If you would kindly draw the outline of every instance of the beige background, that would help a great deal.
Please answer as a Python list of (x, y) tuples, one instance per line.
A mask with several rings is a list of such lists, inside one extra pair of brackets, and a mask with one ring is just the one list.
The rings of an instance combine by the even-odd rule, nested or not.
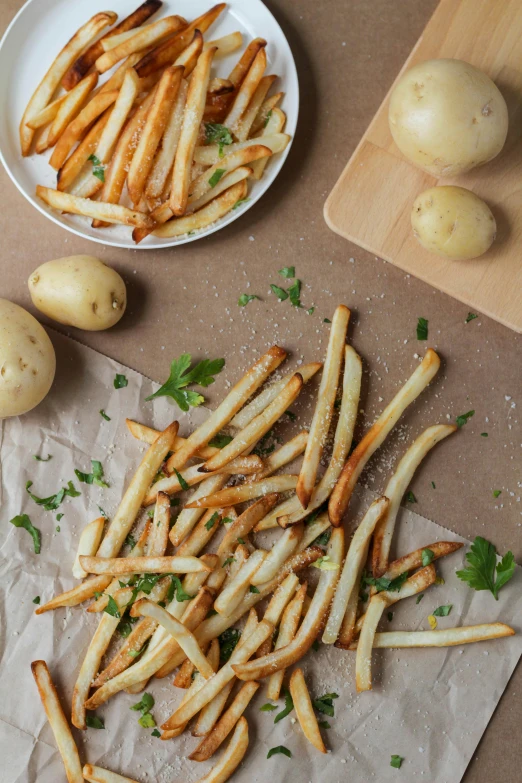
[[(1, 171), (2, 253), (0, 257), (0, 295), (31, 308), (25, 281), (32, 270), (45, 260), (75, 253), (92, 253), (115, 265), (128, 283), (130, 305), (121, 325), (107, 333), (67, 333), (158, 381), (167, 376), (169, 360), (188, 350), (196, 358), (224, 356), (228, 368), (206, 394), (210, 404), (223, 394), (228, 382), (271, 342), (278, 342), (291, 351), (294, 361), (322, 357), (329, 331), (322, 318), (331, 316), (335, 304), (343, 300), (352, 310), (351, 338), (364, 359), (366, 371), (361, 408), (370, 422), (412, 370), (427, 345), (416, 341), (415, 328), (419, 315), (429, 319), (430, 343), (445, 360), (442, 375), (405, 418), (384, 452), (365, 477), (370, 489), (382, 489), (395, 457), (423, 427), (473, 409), (477, 412), (464, 428), (431, 455), (412, 484), (419, 513), (466, 536), (485, 535), (503, 552), (512, 547), (519, 562), (522, 558), (520, 424), (521, 338), (485, 317), (464, 324), (469, 309), (330, 233), (321, 216), (325, 199), (436, 4), (430, 0), (307, 0), (267, 2), (279, 20), (294, 51), (301, 82), (301, 112), (297, 137), (285, 167), (269, 193), (240, 220), (211, 237), (171, 251), (121, 251), (89, 243), (61, 230), (31, 208)], [(504, 696), (465, 777), (466, 783), (517, 778), (522, 760), (520, 744), (512, 741), (513, 729), (522, 722), (521, 675), (520, 667)], [(268, 284), (283, 282), (276, 270), (292, 263), (303, 283), (302, 302), (317, 309), (311, 317), (275, 300)], [(5, 27), (22, 3), (18, 0), (3, 0), (0, 24)], [(237, 297), (246, 291), (263, 297), (242, 309), (237, 306)], [(498, 499), (492, 498), (494, 489), (503, 490)], [(81, 405), (75, 394), (70, 404)], [(310, 418), (306, 407), (301, 420)]]

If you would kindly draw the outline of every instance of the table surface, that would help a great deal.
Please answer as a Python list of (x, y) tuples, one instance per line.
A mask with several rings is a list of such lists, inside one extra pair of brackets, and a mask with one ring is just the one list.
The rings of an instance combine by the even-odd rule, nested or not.
[[(274, 341), (288, 349), (293, 362), (323, 358), (329, 327), (323, 321), (340, 301), (352, 308), (350, 335), (366, 366), (360, 407), (363, 411), (356, 439), (411, 373), (427, 344), (416, 340), (416, 326), (419, 315), (429, 320), (429, 344), (439, 352), (444, 364), (439, 378), (404, 419), (364, 479), (368, 487), (382, 491), (397, 453), (426, 426), (475, 409), (474, 418), (430, 455), (411, 485), (417, 501), (415, 511), (470, 538), (482, 534), (494, 542), (501, 553), (511, 548), (520, 563), (522, 557), (520, 428), (518, 421), (522, 340), (512, 332), (483, 316), (466, 323), (468, 308), (335, 235), (325, 226), (323, 203), (435, 7), (435, 0), (333, 0), (289, 2), (270, 0), (266, 3), (277, 17), (293, 49), (301, 82), (301, 111), (296, 139), (282, 173), (265, 197), (241, 219), (209, 238), (175, 249), (153, 252), (119, 250), (97, 245), (63, 231), (34, 210), (0, 171), (0, 206), (2, 239), (0, 295), (34, 311), (25, 281), (36, 266), (50, 259), (81, 253), (97, 255), (115, 267), (128, 283), (129, 306), (123, 321), (109, 332), (89, 333), (59, 327), (61, 331), (158, 381), (167, 377), (169, 361), (187, 351), (196, 358), (225, 356), (227, 369), (205, 393), (210, 406), (221, 396), (229, 383)], [(464, 777), (466, 783), (515, 779), (522, 761), (522, 745), (512, 741), (513, 728), (522, 723), (522, 700), (515, 695), (522, 689), (522, 670), (519, 666)], [(312, 316), (277, 301), (268, 284), (285, 284), (276, 271), (292, 264), (303, 284), (302, 305), (316, 307)], [(21, 0), (3, 0), (0, 33), (22, 4)], [(236, 302), (241, 293), (255, 293), (262, 298), (240, 309)], [(309, 419), (310, 404), (302, 403), (304, 421)]]

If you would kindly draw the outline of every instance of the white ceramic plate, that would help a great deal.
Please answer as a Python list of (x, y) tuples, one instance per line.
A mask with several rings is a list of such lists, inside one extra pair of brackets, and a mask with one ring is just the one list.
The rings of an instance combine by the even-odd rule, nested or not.
[[(138, 0), (29, 0), (13, 20), (0, 43), (0, 158), (13, 182), (32, 205), (54, 222), (79, 236), (107, 245), (136, 249), (128, 227), (115, 225), (99, 231), (92, 229), (89, 219), (71, 215), (63, 215), (50, 209), (35, 196), (36, 184), (55, 188), (56, 174), (47, 162), (50, 153), (22, 158), (18, 138), (18, 126), (26, 104), (57, 53), (78, 28), (97, 12), (110, 9), (116, 12), (120, 20), (141, 4)], [(267, 39), (268, 73), (277, 73), (280, 78), (275, 86), (285, 94), (281, 107), (287, 115), (285, 131), (293, 137), (297, 122), (299, 103), (299, 89), (295, 63), (288, 43), (278, 23), (261, 0), (228, 0), (227, 8), (206, 34), (207, 41), (237, 30), (243, 33), (243, 49), (215, 62), (215, 75), (227, 75), (250, 40), (256, 36)], [(149, 237), (139, 245), (140, 250), (176, 246), (208, 235), (237, 219), (263, 195), (277, 176), (289, 152), (290, 144), (284, 153), (276, 155), (269, 163), (261, 180), (249, 182), (249, 201), (212, 225), (194, 235), (164, 239)], [(152, 20), (174, 13), (181, 15), (191, 21), (213, 5), (211, 0), (165, 0), (163, 8)]]

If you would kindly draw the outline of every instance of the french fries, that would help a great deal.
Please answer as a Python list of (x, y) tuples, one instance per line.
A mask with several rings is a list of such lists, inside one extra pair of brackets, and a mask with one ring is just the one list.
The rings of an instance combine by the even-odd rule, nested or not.
[(255, 474), (247, 479), (247, 483), (251, 483), (254, 481), (258, 481), (271, 475), (292, 461), (305, 451), (308, 436), (308, 432), (304, 429), (303, 431), (289, 441), (288, 441), (265, 458), (264, 463), (264, 467), (260, 472)]
[(188, 205), (192, 205), (197, 202), (213, 187), (212, 183), (216, 176), (221, 177), (236, 170), (239, 166), (243, 166), (261, 158), (269, 157), (273, 154), (270, 149), (261, 145), (255, 145), (234, 151), (220, 159), (220, 161), (206, 170), (198, 177), (190, 183), (190, 194), (188, 200)]
[(41, 186), (37, 186), (36, 195), (47, 204), (57, 210), (101, 220), (105, 222), (145, 228), (152, 225), (151, 219), (145, 214), (119, 205), (92, 201), (88, 198), (79, 197)]
[(70, 122), (74, 119), (81, 109), (89, 94), (97, 84), (98, 76), (95, 72), (87, 76), (68, 94), (59, 107), (56, 115), (51, 125), (47, 141), (48, 147), (53, 147), (64, 132)]
[(186, 26), (184, 20), (178, 16), (171, 16), (159, 20), (139, 30), (135, 35), (123, 42), (118, 46), (100, 55), (95, 62), (95, 66), (97, 71), (102, 74), (110, 69), (117, 63), (135, 52), (142, 51), (158, 43), (170, 35), (178, 31), (183, 27)]
[(459, 542), (432, 542), (425, 547), (418, 549), (392, 562), (383, 576), (392, 580), (406, 571), (410, 572), (416, 568), (420, 568), (422, 564), (422, 553), (424, 549), (429, 549), (433, 554), (433, 561), (450, 554), (462, 548), (463, 544)]
[[(258, 138), (261, 144), (262, 142), (263, 136), (273, 136), (283, 132), (286, 122), (286, 114), (281, 110), (277, 108), (272, 108), (268, 116), (265, 124)], [(254, 180), (260, 180), (262, 176), (268, 160), (259, 159), (252, 164), (253, 172), (252, 176)]]
[(259, 481), (227, 488), (209, 496), (194, 500), (187, 504), (185, 508), (217, 508), (225, 506), (233, 505), (262, 496), (276, 492), (282, 492), (295, 489), (297, 482), (297, 476), (281, 474)]
[(237, 31), (224, 36), (221, 38), (209, 41), (204, 44), (204, 49), (212, 48), (216, 48), (216, 52), (215, 57), (224, 57), (232, 53), (241, 47), (243, 41), (241, 32)]
[(60, 607), (71, 606), (75, 606), (95, 596), (96, 593), (101, 592), (111, 583), (111, 576), (99, 576), (90, 578), (70, 590), (56, 596), (47, 603), (37, 607), (34, 614), (42, 614)]
[(153, 523), (151, 527), (151, 533), (149, 537), (147, 549), (147, 555), (153, 557), (164, 556), (169, 542), (170, 516), (170, 498), (166, 493), (160, 492), (157, 497), (154, 512)]
[[(126, 425), (133, 437), (151, 445), (160, 433), (160, 431), (134, 421), (130, 419), (125, 419)], [(205, 446), (195, 455), (203, 459), (207, 459), (218, 452), (217, 447)], [(174, 442), (173, 451), (179, 450), (186, 443), (186, 438), (177, 436)]]
[(322, 753), (327, 753), (326, 748), (322, 739), (310, 696), (306, 683), (302, 669), (298, 668), (291, 675), (289, 686), (294, 705), (299, 723), (305, 736), (312, 745)]
[[(180, 546), (182, 542), (190, 533), (206, 510), (201, 508), (192, 509), (188, 508), (183, 508), (169, 534), (170, 541), (176, 547)], [(205, 496), (207, 492), (214, 492), (220, 490), (227, 482), (228, 478), (228, 474), (218, 474), (207, 478), (198, 486), (191, 496), (192, 500)]]
[(328, 347), (317, 399), (317, 405), (313, 416), (307, 445), (296, 490), (297, 495), (304, 510), (308, 507), (315, 483), (318, 467), (328, 434), (334, 406), (347, 332), (350, 315), (349, 309), (343, 305), (339, 305), (333, 316)]
[(90, 46), (73, 64), (64, 76), (61, 83), (65, 90), (71, 90), (87, 73), (104, 51), (103, 46), (104, 42), (110, 40), (114, 37), (135, 29), (140, 26), (151, 16), (158, 11), (162, 4), (161, 0), (146, 0), (134, 12), (127, 17), (102, 38)]
[(358, 589), (357, 577), (366, 552), (368, 547), (368, 543), (378, 522), (386, 511), (389, 505), (389, 500), (383, 496), (372, 503), (354, 534), (346, 556), (322, 639), (325, 644), (332, 644), (336, 641), (350, 597), (353, 591)]
[(212, 571), (205, 563), (198, 558), (192, 557), (121, 557), (109, 558), (80, 556), (80, 565), (89, 573), (118, 575), (116, 574), (163, 573), (195, 573), (201, 571)]
[(190, 759), (196, 761), (204, 761), (212, 756), (230, 733), (241, 717), (247, 706), (259, 687), (259, 684), (255, 682), (250, 682), (244, 684), (233, 701), (229, 708), (210, 733), (189, 756)]
[(258, 136), (262, 130), (268, 127), (269, 120), (273, 111), (281, 101), (285, 93), (279, 92), (267, 98), (262, 105), (255, 119), (251, 129), (251, 136), (253, 137)]
[(82, 773), (84, 778), (91, 783), (138, 783), (135, 780), (118, 774), (97, 766), (88, 764), (84, 765)]
[(26, 157), (30, 154), (31, 146), (35, 131), (28, 126), (29, 122), (47, 107), (66, 72), (79, 55), (103, 30), (115, 21), (116, 15), (111, 12), (104, 12), (95, 15), (87, 23), (81, 27), (69, 41), (56, 58), (35, 91), (26, 108), (20, 124), (20, 139), (22, 155)]
[(40, 660), (31, 663), (31, 670), (37, 686), (41, 700), (58, 747), (64, 766), (68, 783), (83, 783), (83, 775), (78, 750), (62, 708), (54, 685), (51, 678), (49, 670), (45, 661)]
[(253, 553), (239, 570), (228, 586), (225, 586), (214, 603), (214, 609), (221, 614), (228, 615), (234, 610), (244, 597), (253, 578), (263, 562), (266, 555), (265, 551), (258, 549)]
[[(273, 650), (278, 651), (290, 644), (295, 637), (300, 622), (307, 590), (307, 584), (303, 583), (295, 595), (285, 608), (281, 618), (277, 639)], [(276, 701), (279, 699), (281, 689), (285, 673), (285, 669), (281, 668), (269, 677), (267, 689), (267, 698)]]
[(145, 197), (152, 203), (161, 198), (171, 172), (180, 136), (187, 93), (187, 83), (183, 78), (179, 86), (178, 93), (165, 128), (160, 148), (155, 158), (145, 189)]
[(251, 41), (244, 53), (228, 77), (235, 89), (238, 89), (242, 84), (247, 75), (259, 52), (265, 48), (267, 44), (266, 40), (262, 38), (256, 38)]
[(408, 486), (417, 467), (429, 451), (439, 442), (457, 430), (456, 425), (437, 425), (427, 429), (413, 442), (400, 461), (384, 492), (385, 496), (390, 500), (390, 504), (385, 515), (380, 520), (374, 533), (373, 543), (372, 562), (373, 573), (375, 577), (381, 577), (388, 568), (388, 560), (394, 528), (400, 505)]
[[(453, 646), (490, 640), (515, 635), (514, 629), (503, 623), (497, 622), (470, 626), (465, 626), (441, 630), (419, 631), (400, 631), (376, 633), (374, 638), (373, 649), (428, 647), (442, 647)], [(358, 642), (350, 644), (350, 649), (357, 649)]]
[(237, 136), (240, 122), (254, 96), (264, 74), (266, 68), (267, 62), (265, 47), (261, 47), (240, 86), (230, 110), (225, 118), (224, 125), (230, 129), (233, 134)]
[(253, 585), (262, 584), (272, 579), (277, 573), (282, 564), (296, 551), (303, 535), (303, 526), (299, 525), (284, 531), (267, 555), (259, 569), (255, 573), (251, 581)]
[[(62, 168), (75, 143), (81, 140), (85, 132), (97, 118), (104, 114), (109, 107), (113, 105), (118, 97), (118, 90), (99, 92), (64, 130), (57, 143), (49, 161), (50, 165), (60, 172), (58, 181), (60, 190), (65, 189), (62, 180)], [(111, 115), (107, 113), (104, 125), (97, 125), (103, 132)], [(83, 158), (82, 164), (77, 171), (78, 175), (89, 157)], [(92, 150), (92, 154), (96, 149), (101, 137), (101, 132)], [(71, 165), (69, 158), (66, 165)], [(91, 136), (92, 131), (90, 131), (87, 138)]]
[(73, 576), (78, 579), (82, 579), (88, 576), (88, 573), (81, 567), (79, 559), (80, 555), (95, 555), (100, 543), (103, 533), (105, 522), (104, 517), (99, 517), (87, 525), (83, 529), (79, 540), (77, 554), (72, 569)]
[(355, 485), (364, 467), (372, 455), (384, 441), (404, 411), (420, 394), (428, 385), (437, 372), (440, 366), (440, 359), (432, 349), (428, 349), (423, 360), (406, 383), (395, 396), (364, 437), (350, 456), (343, 469), (329, 500), (329, 512), (331, 521), (334, 526), (340, 525)]
[(236, 125), (236, 135), (239, 141), (245, 141), (248, 139), (251, 129), (253, 123), (265, 99), (268, 92), (277, 78), (274, 74), (262, 77), (242, 117)]
[[(81, 172), (90, 157), (94, 152), (104, 129), (110, 117), (110, 110), (107, 110), (92, 127), (91, 129), (57, 173), (57, 189), (61, 191), (67, 190), (74, 182)], [(117, 95), (115, 92), (113, 96), (108, 103), (113, 103)], [(60, 140), (53, 153), (53, 158), (61, 141)], [(61, 137), (64, 138), (68, 131)]]
[(214, 768), (206, 775), (197, 782), (199, 783), (224, 783), (229, 779), (241, 762), (247, 750), (249, 741), (248, 726), (246, 719), (242, 716), (238, 721), (231, 739), (224, 754)]
[[(284, 151), (290, 140), (290, 136), (283, 133), (276, 133), (271, 135), (263, 136), (262, 139), (258, 138), (252, 138), (246, 141), (234, 143), (228, 146), (227, 155), (246, 149), (252, 146), (256, 146), (260, 145), (268, 148), (275, 154)], [(220, 153), (220, 149), (218, 144), (211, 144), (207, 146), (199, 146), (194, 149), (194, 161), (201, 164), (211, 166), (218, 164), (221, 160)]]

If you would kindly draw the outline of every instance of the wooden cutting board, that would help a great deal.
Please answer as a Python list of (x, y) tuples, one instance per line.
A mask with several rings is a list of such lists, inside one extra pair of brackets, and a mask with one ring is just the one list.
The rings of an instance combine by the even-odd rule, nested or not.
[[(453, 58), (465, 60), (486, 72), (502, 91), (509, 109), (510, 127), (505, 147), (497, 158), (484, 166), (452, 179), (437, 179), (415, 167), (404, 158), (392, 140), (388, 125), (388, 94), (327, 200), (325, 207), (325, 219), (332, 230), (417, 277), (518, 332), (522, 330), (522, 0), (442, 0), (406, 63), (403, 71), (421, 61), (436, 58)], [(413, 237), (410, 222), (411, 207), (416, 196), (424, 190), (437, 184), (457, 184), (472, 190), (489, 204), (496, 217), (498, 229), (497, 239), (487, 254), (477, 260), (461, 262), (444, 260), (425, 251)]]

